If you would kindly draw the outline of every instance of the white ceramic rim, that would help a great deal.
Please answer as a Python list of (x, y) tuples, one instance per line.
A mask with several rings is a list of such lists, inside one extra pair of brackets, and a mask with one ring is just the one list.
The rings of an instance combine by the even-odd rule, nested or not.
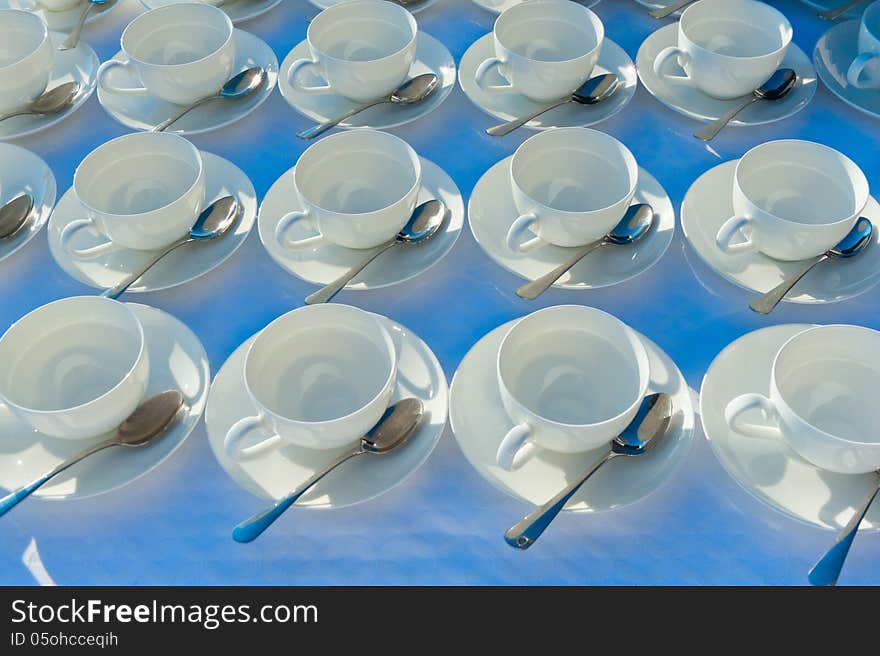
[(6, 74), (7, 69), (23, 64), (37, 55), (50, 37), (50, 32), (46, 23), (35, 13), (23, 10), (9, 8), (0, 10), (0, 15), (14, 13), (21, 15), (25, 15), (29, 17), (27, 20), (35, 19), (41, 25), (42, 33), (42, 37), (38, 45), (29, 53), (20, 59), (0, 67), (0, 73)]
[[(549, 64), (561, 64), (574, 62), (592, 55), (601, 48), (605, 38), (605, 29), (600, 17), (588, 7), (577, 2), (571, 7), (569, 0), (529, 0), (528, 3), (524, 2), (512, 6), (498, 15), (493, 26), (493, 35), (496, 41), (509, 52), (524, 59)], [(597, 44), (591, 49), (573, 58), (554, 60), (534, 60), (519, 53), (505, 44), (498, 34), (498, 29), (504, 18), (519, 10), (518, 8), (524, 6), (536, 6), (541, 4), (561, 6), (567, 9), (582, 10), (590, 21), (596, 30)]]
[(787, 32), (782, 44), (778, 48), (759, 55), (753, 55), (743, 56), (722, 54), (706, 48), (694, 42), (686, 32), (687, 27), (686, 18), (688, 14), (691, 10), (699, 8), (703, 4), (702, 0), (687, 7), (681, 14), (679, 21), (678, 34), (686, 39), (689, 46), (704, 53), (714, 56), (723, 57), (745, 62), (745, 61), (761, 59), (776, 55), (786, 49), (792, 43), (793, 35), (793, 28), (790, 22), (784, 14), (774, 7), (764, 2), (758, 2), (757, 4), (763, 5), (765, 9), (777, 14), (781, 20), (780, 23), (787, 26)]

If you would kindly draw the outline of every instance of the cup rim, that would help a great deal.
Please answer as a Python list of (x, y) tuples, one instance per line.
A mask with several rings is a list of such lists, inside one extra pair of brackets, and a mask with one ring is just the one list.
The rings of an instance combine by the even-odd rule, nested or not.
[(799, 230), (821, 229), (839, 225), (853, 220), (852, 215), (817, 224), (801, 223), (778, 215), (762, 208), (749, 197), (742, 189), (739, 176), (741, 164), (745, 158), (755, 151), (770, 146), (789, 144), (808, 144), (836, 155), (843, 158), (859, 172), (860, 184), (864, 189), (863, 198), (859, 197), (860, 207), (853, 213), (857, 218), (870, 199), (870, 185), (864, 172), (858, 164), (845, 154), (824, 144), (807, 140), (797, 139), (784, 139), (765, 142), (752, 148), (742, 155), (737, 162), (734, 173), (734, 187), (749, 203), (765, 213), (773, 216), (775, 220), (787, 225), (795, 227)]
[(771, 369), (771, 387), (775, 388), (786, 407), (797, 419), (828, 441), (863, 447), (874, 447), (880, 449), (880, 440), (870, 442), (853, 440), (830, 433), (816, 426), (793, 409), (777, 384), (776, 373), (777, 365), (782, 354), (788, 348), (793, 348), (792, 343), (808, 334), (834, 328), (842, 328), (874, 335), (880, 340), (880, 331), (863, 326), (848, 324), (825, 324), (809, 327), (799, 332), (791, 337), (779, 348), (774, 357)]
[[(566, 0), (529, 0), (528, 3), (523, 2), (513, 5), (498, 15), (493, 25), (492, 35), (494, 40), (509, 53), (522, 59), (548, 65), (572, 63), (590, 57), (600, 49), (605, 39), (605, 31), (604, 24), (599, 16), (589, 8), (579, 3), (574, 3), (574, 7), (569, 7), (570, 2)], [(536, 6), (541, 4), (553, 5), (584, 12), (587, 17), (596, 30), (597, 43), (592, 49), (575, 57), (549, 61), (532, 59), (513, 50), (504, 43), (497, 33), (499, 25), (505, 16), (509, 16), (511, 12), (520, 11), (517, 7), (530, 6)]]
[[(120, 37), (120, 48), (129, 60), (145, 66), (156, 67), (164, 69), (175, 69), (190, 66), (207, 60), (226, 47), (234, 37), (235, 27), (228, 15), (218, 7), (204, 2), (185, 2), (165, 5), (147, 11), (134, 18), (125, 28)], [(226, 25), (228, 33), (226, 38), (220, 46), (210, 53), (196, 60), (177, 64), (163, 64), (148, 62), (134, 56), (125, 46), (125, 40), (129, 30), (133, 29), (138, 20), (156, 13), (172, 11), (179, 11), (181, 7), (204, 7), (221, 15)]]
[(42, 33), (42, 37), (38, 45), (24, 57), (6, 65), (0, 66), (0, 72), (7, 70), (25, 63), (37, 56), (50, 37), (50, 32), (46, 23), (32, 12), (10, 8), (1, 10), (0, 12), (6, 12), (29, 16), (28, 21), (35, 17), (41, 27)]
[[(650, 383), (650, 359), (643, 343), (634, 330), (620, 319), (609, 313), (594, 307), (572, 304), (562, 304), (543, 308), (519, 318), (516, 322), (504, 336), (499, 346), (496, 358), (496, 379), (503, 392), (524, 414), (536, 417), (544, 423), (565, 429), (580, 429), (597, 427), (617, 421), (626, 415), (637, 405), (641, 403), (645, 396)], [(613, 416), (594, 422), (573, 424), (551, 419), (525, 406), (510, 390), (505, 381), (501, 371), (501, 361), (505, 345), (513, 332), (525, 320), (536, 315), (556, 311), (560, 309), (573, 309), (578, 312), (586, 311), (605, 316), (618, 324), (637, 347), (635, 355), (639, 366), (639, 393), (635, 401), (629, 404), (625, 409)], [(642, 376), (642, 369), (646, 370), (646, 376)]]
[(781, 18), (780, 24), (786, 27), (786, 32), (781, 45), (774, 49), (759, 55), (734, 55), (722, 54), (700, 45), (693, 41), (686, 32), (686, 15), (702, 5), (705, 0), (700, 0), (685, 9), (680, 16), (678, 27), (678, 34), (686, 40), (689, 46), (704, 53), (717, 57), (722, 57), (744, 62), (762, 59), (776, 55), (789, 47), (793, 38), (793, 28), (787, 17), (775, 7), (763, 2), (755, 3), (763, 6), (762, 10), (768, 10)]
[(138, 352), (133, 362), (119, 381), (110, 388), (95, 398), (73, 406), (48, 410), (34, 409), (14, 402), (0, 391), (0, 397), (5, 404), (28, 414), (46, 416), (78, 411), (100, 402), (115, 392), (130, 379), (141, 362), (146, 355), (146, 338), (143, 325), (131, 308), (129, 304), (100, 296), (94, 296), (78, 295), (55, 300), (40, 306), (26, 313), (7, 328), (0, 337), (0, 343), (21, 322), (35, 314), (52, 306), (64, 303), (87, 300), (87, 302), (114, 303), (133, 319), (136, 326), (139, 339), (139, 345)]
[(323, 50), (314, 45), (312, 38), (312, 29), (318, 29), (323, 21), (322, 16), (335, 12), (344, 11), (346, 7), (357, 6), (375, 6), (379, 0), (346, 0), (346, 2), (339, 2), (324, 9), (310, 22), (306, 34), (306, 40), (310, 48), (319, 53), (325, 59), (335, 62), (356, 66), (379, 63), (396, 57), (413, 47), (418, 37), (418, 24), (413, 14), (402, 6), (392, 2), (383, 2), (394, 9), (391, 10), (402, 14), (406, 19), (412, 33), (410, 38), (404, 46), (394, 52), (374, 59), (362, 60), (353, 60), (336, 57), (328, 54)]
[[(244, 362), (243, 381), (249, 399), (254, 403), (261, 414), (273, 417), (280, 417), (286, 422), (308, 427), (325, 427), (354, 418), (382, 397), (388, 389), (389, 385), (393, 385), (397, 375), (398, 355), (392, 338), (388, 330), (381, 324), (380, 315), (346, 304), (335, 303), (329, 304), (304, 305), (289, 311), (275, 318), (260, 330), (246, 352)], [(326, 311), (327, 307), (337, 309), (342, 308), (344, 312), (355, 311), (362, 314), (379, 329), (391, 358), (391, 364), (389, 368), (389, 374), (376, 394), (358, 408), (344, 415), (330, 419), (315, 421), (309, 421), (285, 416), (268, 408), (255, 394), (250, 384), (247, 364), (253, 350), (262, 334), (272, 326), (280, 322), (295, 312), (304, 313), (308, 312), (312, 313)]]
[[(880, 42), (880, 0), (874, 0), (864, 10), (860, 19), (860, 27), (868, 34)], [(870, 17), (877, 20), (878, 29), (871, 30), (868, 23), (869, 14), (878, 14)]]

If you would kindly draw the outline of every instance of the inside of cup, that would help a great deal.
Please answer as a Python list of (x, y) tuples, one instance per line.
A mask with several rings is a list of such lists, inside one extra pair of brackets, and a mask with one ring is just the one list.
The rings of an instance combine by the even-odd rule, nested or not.
[(506, 49), (528, 59), (545, 62), (556, 62), (573, 60), (590, 54), (600, 45), (604, 37), (604, 26), (595, 14), (581, 5), (564, 0), (550, 0), (525, 3), (512, 7), (499, 17), (494, 28), (495, 37)]
[(784, 141), (765, 144), (750, 151), (743, 157), (737, 169), (737, 183), (747, 198), (758, 207), (776, 216), (791, 222), (806, 225), (826, 224), (848, 219), (862, 210), (868, 200), (869, 186), (864, 174), (854, 162), (842, 154), (826, 146), (804, 141)]
[(880, 443), (880, 385), (880, 333), (869, 329), (853, 326), (824, 326), (806, 331), (791, 339), (778, 354), (774, 370), (776, 384), (784, 401), (796, 414), (815, 427), (831, 435), (858, 443)]
[(197, 149), (190, 143), (177, 135), (162, 133), (137, 133), (118, 138), (101, 146), (87, 156), (77, 169), (74, 178), (75, 193), (86, 206), (103, 213), (117, 215), (136, 215), (160, 209), (179, 199), (198, 182), (201, 172), (201, 159)]
[(34, 14), (22, 11), (0, 11), (0, 67), (12, 65), (24, 59), (35, 52), (47, 37), (47, 33), (45, 25), (39, 17)]
[(767, 4), (753, 0), (703, 0), (687, 9), (681, 19), (681, 30), (691, 42), (709, 51), (731, 57), (758, 57), (774, 53), (788, 45), (792, 37), (791, 25), (782, 13)]
[(127, 27), (122, 36), (122, 48), (128, 55), (142, 63), (159, 66), (169, 66), (187, 64), (203, 59), (220, 49), (232, 37), (232, 25), (225, 13), (209, 5), (187, 4), (163, 7), (141, 15)]
[(640, 399), (648, 379), (647, 359), (643, 347), (634, 333), (614, 317), (592, 309), (570, 306), (560, 306), (529, 315), (511, 329), (503, 344), (499, 364), (501, 380), (514, 399), (530, 411), (548, 420), (568, 425), (583, 425), (600, 423), (618, 417)]
[(414, 19), (405, 9), (391, 2), (349, 2), (342, 6), (333, 6), (319, 14), (311, 23), (308, 30), (308, 38), (312, 47), (332, 58), (345, 61), (360, 62), (372, 61), (393, 55), (406, 48), (416, 37), (417, 27)]
[(511, 171), (514, 182), (528, 197), (552, 209), (565, 212), (588, 212), (608, 208), (624, 200), (632, 194), (638, 179), (638, 167), (632, 154), (624, 145), (612, 137), (593, 130), (574, 129), (570, 130), (555, 130), (542, 133), (523, 143), (514, 155)]
[(122, 304), (97, 297), (74, 297), (55, 302), (37, 309), (12, 325), (0, 341), (0, 393), (15, 405), (31, 410), (45, 412), (64, 410), (80, 406), (98, 398), (111, 390), (124, 380), (137, 362), (142, 348), (142, 331), (134, 315)]
[(331, 212), (346, 214), (362, 214), (381, 210), (405, 198), (417, 183), (420, 175), (420, 163), (413, 149), (400, 139), (386, 133), (367, 131), (351, 131), (326, 138), (307, 149), (296, 163), (295, 184), (300, 195), (313, 205)]
[(394, 371), (394, 357), (389, 337), (374, 316), (354, 308), (327, 305), (304, 308), (287, 314), (270, 324), (260, 335), (249, 352), (246, 369), (248, 387), (258, 401), (273, 413), (295, 421), (314, 422), (334, 420), (356, 412), (380, 395)]

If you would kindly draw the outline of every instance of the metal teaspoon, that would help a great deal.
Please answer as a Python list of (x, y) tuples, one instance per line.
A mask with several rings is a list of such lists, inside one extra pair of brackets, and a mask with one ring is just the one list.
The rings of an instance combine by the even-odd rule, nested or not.
[(0, 208), (0, 240), (10, 238), (19, 233), (26, 224), (32, 212), (34, 205), (34, 198), (29, 194), (25, 193), (16, 197), (8, 202)]
[(664, 18), (680, 10), (693, 3), (696, 0), (682, 0), (669, 5), (670, 6), (655, 9), (648, 11), (649, 15), (656, 19)]
[(79, 20), (64, 42), (57, 48), (62, 51), (73, 49), (77, 46), (86, 21), (89, 15), (95, 6), (102, 6), (108, 8), (115, 4), (118, 0), (87, 0), (87, 4), (80, 16)]
[(852, 0), (852, 1), (844, 3), (840, 5), (821, 12), (817, 15), (824, 20), (836, 20), (847, 12), (856, 7), (868, 1), (866, 0)]
[(47, 115), (59, 113), (72, 105), (80, 93), (80, 85), (75, 82), (66, 82), (43, 93), (29, 105), (0, 116), (0, 121), (20, 115)]

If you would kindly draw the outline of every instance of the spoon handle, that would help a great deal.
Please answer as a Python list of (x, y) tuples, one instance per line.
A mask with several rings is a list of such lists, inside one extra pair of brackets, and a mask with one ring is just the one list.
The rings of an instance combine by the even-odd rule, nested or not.
[(808, 575), (809, 582), (815, 586), (832, 586), (836, 585), (850, 547), (857, 534), (859, 526), (875, 498), (880, 490), (880, 482), (865, 497), (860, 508), (856, 512), (837, 538), (834, 544), (811, 569)]
[(649, 15), (656, 19), (664, 18), (682, 9), (693, 2), (695, 0), (682, 0), (669, 5), (670, 6), (655, 9), (648, 11)]
[(487, 129), (486, 132), (492, 136), (503, 136), (522, 126), (542, 114), (555, 108), (571, 102), (571, 98), (567, 98), (559, 102), (539, 109), (525, 116), (494, 126)]
[(258, 537), (270, 526), (292, 505), (304, 494), (326, 475), (343, 463), (352, 458), (365, 453), (361, 448), (357, 447), (341, 456), (331, 464), (322, 470), (318, 471), (298, 488), (285, 497), (279, 500), (270, 508), (246, 520), (235, 527), (232, 534), (234, 540), (240, 543), (249, 543)]
[(171, 117), (161, 122), (151, 129), (151, 132), (162, 132), (185, 115), (194, 109), (210, 101), (216, 100), (221, 96), (213, 95), (201, 99), (184, 108)]
[(135, 282), (143, 276), (143, 274), (164, 257), (180, 246), (192, 240), (188, 237), (184, 237), (175, 242), (149, 260), (139, 268), (134, 271), (125, 279), (113, 287), (104, 291), (101, 296), (115, 300), (121, 295)]
[(380, 255), (388, 250), (397, 244), (397, 240), (391, 240), (377, 249), (361, 262), (351, 268), (338, 278), (305, 298), (306, 304), (316, 304), (329, 302), (349, 282), (367, 266)]
[(604, 239), (594, 242), (583, 248), (565, 262), (546, 274), (531, 282), (525, 284), (521, 286), (516, 290), (516, 294), (520, 297), (527, 300), (533, 300), (539, 296), (553, 285), (560, 277), (574, 266), (587, 255), (607, 243)]
[(712, 123), (697, 130), (694, 134), (695, 137), (703, 141), (711, 141), (737, 114), (761, 98), (753, 95), (732, 108), (729, 111)]
[(10, 118), (23, 115), (27, 115), (35, 113), (31, 109), (20, 109), (0, 116), (0, 122)]
[(95, 5), (91, 0), (87, 0), (87, 5), (82, 12), (77, 23), (63, 43), (59, 46), (59, 50), (67, 50), (75, 48), (78, 44), (84, 26), (87, 18), (91, 12)]
[(328, 130), (354, 115), (374, 106), (390, 102), (390, 98), (382, 98), (382, 99), (363, 105), (354, 108), (334, 118), (302, 131), (297, 134), (298, 137), (304, 139), (312, 139), (322, 134)]
[(752, 310), (760, 314), (769, 314), (792, 288), (816, 265), (829, 258), (824, 254), (811, 262), (803, 268), (790, 276), (777, 286), (751, 302), (749, 306)]
[(867, 1), (868, 0), (852, 0), (852, 1), (844, 3), (840, 5), (821, 12), (817, 15), (824, 20), (835, 20), (847, 12)]
[(505, 541), (511, 546), (521, 550), (528, 549), (541, 535), (570, 499), (591, 476), (607, 462), (616, 456), (615, 452), (610, 452), (553, 498), (506, 531), (504, 535)]

